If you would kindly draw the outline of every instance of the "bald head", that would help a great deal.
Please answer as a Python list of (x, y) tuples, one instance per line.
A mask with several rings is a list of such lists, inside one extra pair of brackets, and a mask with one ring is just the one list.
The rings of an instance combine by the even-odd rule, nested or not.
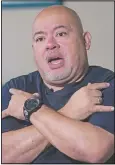
[(33, 24), (33, 28), (37, 20), (42, 19), (47, 16), (50, 15), (50, 16), (55, 14), (61, 16), (65, 16), (65, 20), (66, 18), (69, 22), (70, 19), (72, 23), (73, 22), (76, 26), (77, 30), (82, 34), (83, 34), (83, 29), (81, 21), (77, 13), (73, 10), (67, 7), (60, 5), (53, 5), (55, 6), (51, 6), (44, 9), (39, 13), (38, 14), (35, 19)]
[[(90, 45), (86, 42), (90, 40), (87, 39), (85, 40), (86, 35), (84, 35), (82, 26), (81, 21), (77, 13), (71, 9), (67, 7), (63, 6), (59, 5), (61, 6), (51, 6), (42, 10), (36, 17), (34, 21), (33, 28), (33, 50), (35, 58), (36, 63), (41, 76), (46, 84), (59, 86), (65, 84), (63, 83), (73, 82), (82, 77), (84, 73), (87, 69), (88, 64), (87, 59), (86, 45)], [(52, 58), (51, 62), (47, 59), (49, 59)]]

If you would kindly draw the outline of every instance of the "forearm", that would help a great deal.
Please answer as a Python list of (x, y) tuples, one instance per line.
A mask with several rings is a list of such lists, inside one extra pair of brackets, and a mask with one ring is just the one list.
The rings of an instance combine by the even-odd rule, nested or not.
[[(108, 138), (111, 139), (108, 145), (108, 147), (109, 147), (113, 140), (113, 136), (102, 129), (94, 126), (88, 123), (86, 123), (68, 118), (44, 106), (40, 109), (40, 110), (32, 114), (30, 119), (33, 125), (45, 136), (48, 141), (62, 152), (74, 159), (87, 162), (93, 162), (100, 153), (100, 159), (101, 159), (101, 152), (106, 149), (104, 147), (106, 142), (107, 143), (108, 142)], [(110, 148), (108, 148), (108, 151), (110, 151)], [(100, 145), (100, 140), (101, 142), (101, 148)], [(100, 161), (104, 161), (102, 160), (100, 160)]]
[(39, 133), (37, 129), (33, 126), (29, 126), (24, 128), (23, 128), (19, 130), (14, 131), (10, 131), (2, 134), (2, 163), (29, 163), (33, 161), (44, 149), (47, 146), (48, 142), (44, 137), (43, 135)]
[(44, 143), (43, 141), (38, 147), (37, 145), (34, 149), (27, 151), (29, 152), (23, 153), (23, 155), (18, 156), (18, 157), (15, 162), (16, 163), (20, 163), (18, 162), (23, 163), (21, 162), (26, 163), (30, 163), (31, 162), (32, 164), (32, 160), (33, 162), (35, 158), (36, 160), (37, 155), (38, 157), (41, 152), (41, 150), (42, 152), (45, 147), (46, 147), (46, 143), (47, 143), (44, 139)]

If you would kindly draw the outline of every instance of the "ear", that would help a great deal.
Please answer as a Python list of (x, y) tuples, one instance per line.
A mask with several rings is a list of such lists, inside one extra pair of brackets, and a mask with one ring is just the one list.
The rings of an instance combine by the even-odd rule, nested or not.
[(85, 43), (86, 50), (89, 50), (91, 45), (91, 38), (92, 38), (90, 33), (89, 32), (85, 32), (84, 34), (83, 32), (83, 35)]

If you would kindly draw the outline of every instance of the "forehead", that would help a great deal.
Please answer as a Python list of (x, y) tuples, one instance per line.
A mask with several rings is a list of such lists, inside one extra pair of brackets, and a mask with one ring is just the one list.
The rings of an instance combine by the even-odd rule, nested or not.
[(46, 15), (38, 16), (38, 19), (37, 17), (33, 25), (33, 31), (40, 30), (49, 30), (55, 28), (57, 26), (62, 25), (66, 26), (71, 27), (75, 25), (75, 22), (71, 15), (70, 15), (66, 13), (53, 12), (53, 13), (48, 14)]

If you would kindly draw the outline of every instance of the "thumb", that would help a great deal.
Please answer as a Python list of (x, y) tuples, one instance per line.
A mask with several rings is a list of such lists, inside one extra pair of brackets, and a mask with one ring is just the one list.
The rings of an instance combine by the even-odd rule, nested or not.
[(2, 111), (2, 118), (4, 118), (8, 116), (9, 116), (8, 111), (8, 109), (6, 109)]

